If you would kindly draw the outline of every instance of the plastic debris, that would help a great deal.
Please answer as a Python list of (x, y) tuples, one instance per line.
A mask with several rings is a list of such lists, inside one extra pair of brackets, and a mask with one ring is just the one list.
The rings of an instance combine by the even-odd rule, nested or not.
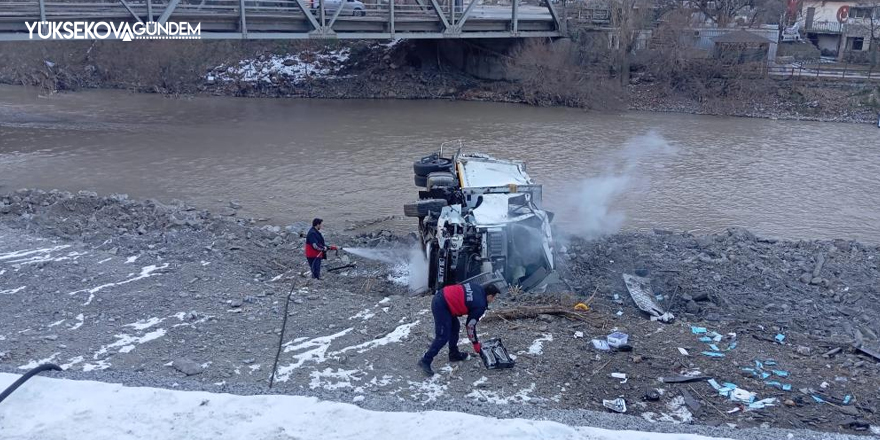
[(721, 389), (721, 387), (715, 379), (710, 379), (707, 381), (716, 391)]
[(714, 351), (720, 351), (716, 344), (710, 344), (709, 347)]
[(616, 314), (617, 316), (621, 316), (623, 315), (623, 311), (621, 310), (619, 310)]
[(612, 411), (619, 413), (626, 413), (626, 401), (622, 398), (618, 398), (613, 400), (603, 400), (603, 406), (607, 408)]
[(612, 378), (621, 379), (622, 379), (621, 384), (627, 383), (628, 379), (627, 374), (623, 373), (614, 372), (610, 374)]
[(598, 339), (594, 339), (591, 341), (594, 348), (601, 351), (610, 351), (611, 349), (607, 341)]
[(703, 327), (693, 326), (691, 328), (693, 334), (703, 334), (707, 333), (707, 329)]
[(626, 333), (618, 332), (613, 332), (606, 337), (609, 346), (614, 348), (618, 348), (628, 343), (628, 336)]
[(782, 343), (783, 343), (786, 337), (784, 334), (777, 334), (775, 338), (775, 340), (781, 344)]
[(652, 316), (652, 320), (658, 320), (665, 323), (673, 322), (674, 318), (672, 314), (664, 310), (656, 304), (651, 294), (651, 279), (627, 274), (623, 274), (622, 276), (630, 295), (638, 308)]
[(772, 370), (773, 374), (780, 377), (787, 377), (789, 376), (789, 372), (788, 371), (780, 370)]
[(708, 343), (712, 343), (710, 342), (714, 341), (710, 338), (706, 336), (699, 338), (700, 342)]
[(750, 403), (754, 402), (756, 395), (754, 392), (751, 392), (741, 388), (736, 388), (730, 392), (730, 398), (731, 400), (743, 403)]
[(703, 351), (702, 354), (706, 356), (719, 358), (721, 357), (725, 357), (725, 354), (720, 352)]
[(680, 347), (678, 347), (678, 351), (683, 355), (685, 356), (689, 356), (689, 352), (684, 348)]
[(708, 376), (698, 375), (690, 376), (680, 375), (678, 376), (665, 377), (661, 377), (657, 379), (664, 383), (685, 383), (705, 380), (710, 378)]
[(846, 395), (843, 400), (842, 403), (845, 405), (847, 405), (851, 402), (852, 396), (848, 395)]
[(735, 339), (734, 341), (730, 343), (727, 349), (727, 351), (729, 351), (735, 349), (737, 346), (737, 342)]
[(573, 336), (575, 339), (582, 338), (584, 337), (584, 333), (581, 331), (576, 331)]
[(777, 398), (768, 398), (757, 401), (749, 403), (748, 408), (751, 409), (762, 409), (766, 407), (773, 406), (777, 402)]
[(588, 311), (590, 310), (588, 305), (587, 305), (583, 303), (579, 303), (574, 306), (574, 310)]
[(825, 403), (825, 401), (820, 397), (816, 395), (812, 395), (811, 397), (818, 403)]

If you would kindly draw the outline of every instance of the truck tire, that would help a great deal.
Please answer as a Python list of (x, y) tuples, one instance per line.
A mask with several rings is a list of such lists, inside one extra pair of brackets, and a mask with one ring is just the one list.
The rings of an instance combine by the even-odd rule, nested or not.
[(423, 187), (427, 187), (427, 183), (428, 177), (426, 176), (415, 175), (414, 178), (414, 182), (415, 186), (425, 188)]
[(426, 188), (430, 190), (436, 187), (455, 187), (455, 179), (453, 174), (449, 172), (433, 172), (428, 175), (426, 179)]
[(439, 213), (443, 207), (447, 206), (447, 202), (442, 199), (429, 199), (425, 200), (421, 200), (417, 202), (409, 203), (404, 205), (404, 214), (408, 217), (419, 217), (419, 218), (428, 216), (432, 212)]
[(450, 171), (452, 168), (452, 163), (451, 159), (437, 157), (435, 154), (431, 156), (427, 156), (418, 161), (414, 161), (413, 168), (415, 175), (420, 176), (428, 176), (431, 172), (446, 171)]

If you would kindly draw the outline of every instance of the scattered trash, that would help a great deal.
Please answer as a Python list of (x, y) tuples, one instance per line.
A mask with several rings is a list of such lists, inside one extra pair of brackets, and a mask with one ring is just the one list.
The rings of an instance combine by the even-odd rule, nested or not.
[(628, 380), (628, 376), (624, 373), (620, 373), (614, 372), (610, 374), (612, 378), (621, 379), (622, 379), (621, 384), (625, 384)]
[(680, 376), (665, 377), (661, 377), (657, 379), (664, 383), (686, 383), (700, 381), (705, 380), (710, 378), (708, 376), (698, 375), (692, 376), (678, 375)]
[(651, 295), (651, 279), (627, 274), (622, 274), (623, 278), (629, 293), (639, 309), (651, 315), (653, 320), (658, 320), (665, 323), (673, 322), (674, 316), (670, 313), (665, 311), (657, 305)]
[(589, 306), (583, 303), (579, 303), (574, 306), (575, 311), (576, 310), (584, 311), (588, 311), (590, 310)]
[(843, 400), (842, 402), (844, 405), (848, 405), (850, 402), (852, 398), (852, 396), (848, 395), (846, 395)]
[[(876, 349), (863, 346), (857, 349), (859, 351), (874, 358), (875, 360), (880, 361), (880, 347), (876, 348)], [(838, 347), (838, 351), (840, 351), (839, 349)]]
[(610, 351), (611, 349), (607, 341), (598, 339), (594, 339), (591, 341), (594, 348), (601, 351)]
[(679, 347), (678, 350), (681, 354), (685, 356), (689, 356), (689, 352), (684, 348)]
[(823, 382), (820, 385), (821, 388), (826, 389), (830, 386), (828, 382)]
[(751, 392), (741, 388), (736, 388), (731, 391), (729, 396), (731, 400), (742, 403), (750, 403), (754, 402), (756, 395), (754, 392)]
[(628, 343), (628, 335), (624, 333), (620, 332), (613, 332), (606, 337), (608, 345), (614, 348), (618, 348)]
[(625, 400), (622, 398), (618, 398), (613, 400), (603, 400), (603, 406), (614, 412), (619, 413), (625, 413), (627, 409)]
[(649, 401), (658, 401), (660, 398), (660, 394), (657, 390), (653, 389), (646, 391), (644, 398)]
[(706, 356), (719, 358), (721, 357), (725, 357), (725, 354), (720, 352), (716, 352), (704, 351), (701, 353)]
[(867, 421), (854, 419), (843, 423), (842, 422), (841, 426), (858, 431), (866, 431), (871, 429), (871, 425)]
[(762, 400), (750, 403), (748, 406), (749, 409), (762, 409), (770, 406), (774, 406), (778, 399), (774, 398), (768, 398)]
[(693, 326), (691, 328), (693, 334), (703, 334), (707, 333), (707, 329), (703, 327)]
[(816, 395), (814, 395), (810, 396), (818, 403), (825, 403), (825, 401), (823, 399)]
[(619, 310), (616, 314), (617, 316), (621, 316), (623, 315), (623, 311), (621, 310)]
[(719, 385), (715, 379), (709, 379), (708, 382), (716, 391), (720, 390), (722, 388), (720, 384)]
[(582, 338), (584, 337), (584, 333), (581, 331), (576, 331), (573, 336), (575, 339)]
[(691, 409), (689, 410), (696, 412), (701, 408), (701, 404), (686, 390), (682, 390), (682, 396), (686, 405)]
[(710, 348), (714, 351), (720, 351), (716, 344), (710, 344)]
[(713, 339), (709, 337), (705, 336), (700, 338), (699, 339), (700, 342), (709, 343), (713, 342)]
[(773, 374), (774, 374), (780, 377), (787, 377), (789, 376), (789, 372), (782, 370), (772, 370)]
[(776, 341), (781, 344), (782, 343), (784, 342), (785, 338), (786, 338), (784, 334), (777, 334), (775, 338)]

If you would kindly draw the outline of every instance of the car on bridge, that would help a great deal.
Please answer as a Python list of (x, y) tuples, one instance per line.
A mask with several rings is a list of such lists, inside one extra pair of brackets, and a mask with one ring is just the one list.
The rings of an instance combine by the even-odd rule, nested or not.
[[(366, 16), (366, 9), (364, 3), (359, 0), (323, 0), (325, 14), (335, 14), (338, 9), (342, 7), (340, 15), (361, 16)], [(317, 13), (322, 0), (311, 0), (311, 8), (313, 13)]]
[(442, 146), (440, 152), (420, 159), (413, 164), (415, 185), (426, 189), (419, 192), (419, 201), (404, 205), (404, 215), (418, 219), (421, 245), (428, 262), (428, 288), (433, 291), (444, 286), (470, 280), (505, 284), (515, 291), (541, 291), (556, 280), (553, 239), (550, 226), (553, 214), (542, 209), (542, 186), (534, 183), (522, 162), (497, 159), (478, 153), (462, 154), (460, 150), (450, 157), (443, 157)]

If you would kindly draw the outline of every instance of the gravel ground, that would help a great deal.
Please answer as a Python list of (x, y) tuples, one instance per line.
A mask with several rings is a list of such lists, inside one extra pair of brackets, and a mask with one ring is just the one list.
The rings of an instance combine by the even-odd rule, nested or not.
[[(570, 238), (560, 255), (567, 284), (542, 295), (504, 295), (480, 326), (482, 339), (501, 337), (517, 359), (517, 367), (504, 371), (487, 371), (475, 360), (448, 365), (443, 351), (434, 363), (439, 374), (427, 380), (414, 365), (433, 335), (428, 298), (407, 293), (405, 266), (358, 260), (357, 267), (329, 273), (322, 282), (309, 282), (299, 274), (306, 269), (301, 253), (303, 225), (275, 226), (236, 216), (236, 202), (221, 217), (177, 202), (131, 201), (126, 197), (23, 190), (0, 198), (0, 293), (4, 306), (0, 323), (0, 371), (20, 373), (44, 360), (66, 367), (60, 377), (241, 394), (276, 393), (316, 396), (379, 410), (452, 410), (493, 416), (556, 420), (567, 424), (671, 432), (690, 432), (741, 439), (840, 439), (872, 433), (852, 429), (865, 423), (878, 431), (877, 405), (880, 363), (855, 348), (877, 345), (878, 249), (853, 242), (789, 242), (758, 238), (741, 229), (706, 238), (657, 230), (654, 234), (620, 234), (589, 242)], [(678, 318), (671, 325), (650, 321), (634, 307), (620, 275), (637, 271), (653, 278), (653, 291)], [(683, 384), (662, 383), (657, 378), (695, 372), (757, 392), (757, 399), (778, 398), (776, 407), (727, 414), (739, 406), (719, 394), (704, 380)], [(381, 231), (357, 236), (336, 233), (328, 222), (327, 240), (344, 246), (389, 249), (404, 256), (412, 240)], [(539, 305), (568, 310), (578, 301), (590, 302), (590, 310), (575, 317), (547, 315), (502, 319), (500, 314)], [(590, 339), (607, 335), (616, 328), (629, 334), (632, 352), (598, 352), (589, 345)], [(788, 377), (770, 377), (793, 388), (789, 391), (774, 389), (741, 369), (775, 360), (765, 371), (786, 370)], [(691, 331), (694, 324), (724, 336), (717, 345), (723, 359), (700, 354), (712, 350)], [(602, 408), (602, 399), (626, 398), (628, 415), (611, 414)], [(279, 341), (284, 341), (274, 385), (268, 385)], [(352, 261), (347, 255), (328, 258), (324, 267), (339, 267)], [(292, 292), (286, 331), (281, 336), (286, 294)], [(661, 390), (659, 401), (643, 399), (649, 390)], [(628, 374), (627, 383), (609, 376), (614, 371)], [(835, 403), (817, 403), (813, 394)], [(851, 396), (847, 405), (833, 400)]]

